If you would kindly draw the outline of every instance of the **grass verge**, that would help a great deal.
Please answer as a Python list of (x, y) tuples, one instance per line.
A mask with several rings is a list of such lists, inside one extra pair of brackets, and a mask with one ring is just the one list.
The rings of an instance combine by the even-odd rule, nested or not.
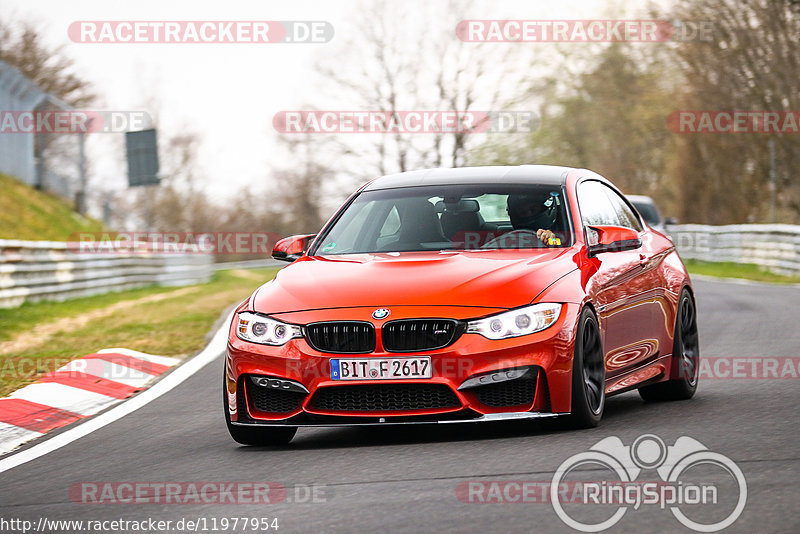
[(33, 188), (5, 174), (0, 174), (0, 239), (40, 240), (65, 241), (74, 233), (83, 232), (98, 232), (103, 230), (102, 224), (90, 218), (84, 217), (73, 211), (71, 203), (54, 195)]
[(707, 262), (688, 259), (684, 259), (684, 263), (690, 274), (696, 274), (724, 278), (737, 278), (770, 283), (785, 284), (800, 283), (800, 276), (790, 276), (782, 275), (770, 272), (759, 266), (752, 264), (743, 264), (732, 262)]
[(0, 396), (4, 396), (69, 361), (103, 348), (120, 347), (166, 356), (186, 356), (197, 352), (206, 345), (205, 337), (224, 308), (245, 299), (255, 288), (275, 276), (277, 268), (253, 270), (233, 270), (217, 272), (210, 283), (180, 288), (151, 287), (66, 301), (27, 304), (15, 309), (0, 309)]

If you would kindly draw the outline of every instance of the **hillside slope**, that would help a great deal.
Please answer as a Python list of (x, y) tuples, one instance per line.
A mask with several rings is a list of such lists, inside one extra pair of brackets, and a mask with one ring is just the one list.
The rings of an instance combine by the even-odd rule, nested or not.
[(72, 210), (71, 203), (53, 195), (39, 191), (4, 174), (0, 174), (0, 239), (44, 240), (61, 241), (67, 240), (71, 234), (78, 232), (94, 232), (102, 230), (102, 224), (92, 219), (83, 217)]

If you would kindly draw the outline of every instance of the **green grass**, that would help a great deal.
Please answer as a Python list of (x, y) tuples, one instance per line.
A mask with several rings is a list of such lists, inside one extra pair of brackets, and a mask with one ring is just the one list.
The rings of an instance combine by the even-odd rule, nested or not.
[(73, 234), (80, 232), (98, 232), (103, 230), (101, 222), (82, 216), (73, 211), (71, 203), (63, 199), (35, 189), (7, 175), (0, 174), (0, 239), (66, 241)]
[[(45, 334), (53, 337), (17, 350), (0, 353), (0, 396), (4, 396), (50, 370), (57, 368), (71, 360), (104, 348), (123, 347), (153, 354), (169, 356), (186, 356), (201, 350), (206, 344), (206, 335), (226, 307), (240, 302), (262, 283), (274, 277), (277, 268), (243, 271), (232, 270), (217, 272), (210, 283), (184, 288), (152, 287), (60, 302), (24, 304), (21, 308), (0, 310), (0, 342), (18, 339), (21, 333), (25, 338)], [(48, 326), (60, 320), (68, 321), (88, 315), (91, 319), (81, 325), (75, 325), (53, 332), (48, 331)], [(163, 296), (160, 300), (151, 302), (135, 302), (141, 298)], [(117, 306), (113, 313), (109, 313), (108, 306)], [(127, 302), (131, 305), (118, 305)]]
[(687, 259), (683, 261), (690, 273), (723, 278), (736, 278), (764, 282), (783, 284), (796, 283), (800, 283), (800, 276), (788, 276), (772, 273), (759, 266), (752, 264), (743, 264), (731, 262), (709, 262)]

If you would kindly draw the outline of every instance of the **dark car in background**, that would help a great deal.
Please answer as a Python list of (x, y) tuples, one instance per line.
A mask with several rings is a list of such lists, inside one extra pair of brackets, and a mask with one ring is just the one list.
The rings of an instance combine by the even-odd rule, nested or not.
[(667, 225), (673, 225), (678, 223), (677, 219), (673, 217), (663, 218), (655, 202), (651, 197), (642, 195), (626, 195), (626, 196), (650, 227), (660, 232), (665, 233)]

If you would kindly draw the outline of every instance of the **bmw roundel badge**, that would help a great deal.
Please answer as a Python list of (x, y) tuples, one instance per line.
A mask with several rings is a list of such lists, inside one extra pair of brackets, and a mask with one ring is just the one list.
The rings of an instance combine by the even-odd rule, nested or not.
[(372, 312), (372, 317), (377, 320), (381, 320), (384, 319), (389, 316), (390, 312), (390, 310), (386, 308), (379, 308), (381, 309), (377, 309)]

